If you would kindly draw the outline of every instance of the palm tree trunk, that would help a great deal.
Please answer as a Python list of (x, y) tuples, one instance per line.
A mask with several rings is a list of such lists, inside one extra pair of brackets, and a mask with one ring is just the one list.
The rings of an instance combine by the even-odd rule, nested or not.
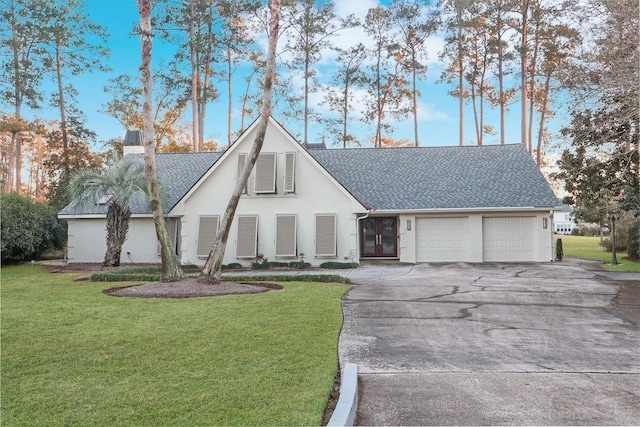
[(105, 253), (105, 257), (102, 266), (119, 266), (121, 257), (122, 248), (127, 238), (131, 213), (128, 208), (122, 208), (116, 203), (111, 203), (108, 208), (106, 229), (107, 235), (107, 249)]

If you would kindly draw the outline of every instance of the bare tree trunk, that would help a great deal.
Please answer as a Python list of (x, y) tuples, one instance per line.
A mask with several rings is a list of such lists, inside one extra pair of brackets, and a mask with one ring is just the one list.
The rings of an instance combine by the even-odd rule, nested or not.
[(350, 74), (347, 66), (347, 69), (345, 75), (345, 86), (343, 96), (343, 138), (342, 136), (343, 142), (343, 148), (347, 149), (347, 144), (348, 126), (347, 122), (348, 118), (348, 91)]
[(270, 7), (271, 15), (269, 33), (269, 42), (266, 67), (265, 71), (264, 92), (256, 138), (249, 153), (249, 157), (242, 170), (241, 175), (237, 182), (222, 220), (216, 240), (211, 250), (199, 280), (209, 283), (219, 283), (221, 280), (222, 264), (230, 229), (240, 197), (261, 150), (264, 140), (271, 113), (272, 88), (275, 70), (275, 62), (277, 41), (279, 32), (280, 8), (280, 0), (270, 0)]
[(17, 138), (17, 133), (12, 133), (11, 140), (9, 148), (8, 161), (8, 171), (7, 180), (5, 188), (7, 193), (12, 192), (14, 188), (13, 184), (15, 179), (15, 149)]
[(309, 95), (308, 97), (309, 87), (308, 83), (309, 77), (309, 52), (305, 51), (304, 76), (304, 143), (308, 144), (308, 103)]
[(477, 144), (482, 146), (482, 130), (480, 126), (478, 113), (477, 108), (477, 98), (476, 93), (475, 86), (472, 82), (471, 87), (471, 99), (473, 108), (474, 120), (476, 132)]
[(544, 87), (543, 98), (541, 109), (540, 122), (539, 126), (537, 144), (536, 157), (538, 168), (542, 167), (541, 166), (542, 156), (542, 147), (544, 131), (547, 109), (551, 78), (551, 74), (547, 74)]
[(199, 137), (198, 90), (199, 85), (198, 78), (198, 72), (195, 43), (196, 45), (195, 34), (195, 21), (194, 0), (189, 0), (190, 6), (190, 19), (189, 26), (190, 48), (191, 73), (192, 97), (192, 127), (193, 149), (195, 153), (200, 151)]
[(462, 41), (462, 28), (461, 7), (459, 0), (456, 3), (458, 30), (458, 65), (459, 95), (459, 145), (464, 146), (464, 69), (462, 49), (463, 48)]
[(56, 39), (56, 72), (58, 88), (59, 101), (60, 123), (61, 134), (63, 146), (63, 159), (64, 175), (63, 180), (69, 177), (70, 168), (69, 163), (69, 146), (67, 126), (65, 104), (64, 89), (62, 79), (62, 61), (60, 51), (60, 44)]
[(415, 51), (411, 54), (413, 55), (412, 62), (414, 65), (412, 69), (412, 90), (413, 106), (412, 104), (413, 109), (414, 129), (414, 144), (417, 148), (419, 146), (418, 131), (417, 106), (417, 82), (415, 64), (416, 63), (415, 58)]
[(153, 117), (152, 99), (153, 87), (151, 67), (152, 47), (151, 21), (150, 17), (151, 7), (151, 0), (136, 0), (140, 17), (140, 28), (142, 59), (141, 72), (142, 76), (144, 99), (143, 107), (144, 129), (143, 135), (144, 145), (145, 176), (147, 180), (148, 193), (156, 231), (156, 235), (160, 243), (162, 264), (161, 271), (161, 282), (167, 282), (177, 281), (183, 278), (183, 273), (178, 259), (172, 246), (165, 223), (156, 168), (155, 151), (156, 146), (155, 141)]
[(233, 101), (232, 90), (232, 53), (231, 48), (227, 45), (227, 55), (228, 77), (228, 124), (228, 146), (231, 146), (232, 142), (232, 105)]
[(528, 102), (527, 85), (527, 67), (528, 21), (529, 4), (531, 0), (522, 0), (521, 12), (522, 16), (521, 39), (522, 46), (521, 47), (521, 121), (521, 142), (526, 147), (530, 154), (532, 154), (532, 147), (527, 138), (528, 133), (527, 118), (527, 106)]
[(502, 18), (502, 4), (500, 0), (498, 4), (496, 28), (497, 32), (497, 48), (498, 70), (499, 96), (500, 120), (500, 142), (503, 146), (505, 143), (505, 117), (506, 111), (505, 104), (506, 102), (504, 94), (504, 73), (502, 37), (502, 27), (503, 23)]

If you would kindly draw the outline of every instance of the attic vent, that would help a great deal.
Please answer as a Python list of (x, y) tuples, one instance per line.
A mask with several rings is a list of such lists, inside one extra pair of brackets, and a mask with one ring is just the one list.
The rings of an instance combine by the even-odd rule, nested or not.
[(113, 199), (114, 195), (112, 194), (109, 194), (101, 196), (97, 203), (97, 205), (102, 206), (106, 205)]

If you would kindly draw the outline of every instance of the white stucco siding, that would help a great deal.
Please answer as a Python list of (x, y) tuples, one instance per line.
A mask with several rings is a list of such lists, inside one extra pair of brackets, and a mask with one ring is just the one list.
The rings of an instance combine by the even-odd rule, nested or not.
[[(68, 219), (68, 262), (73, 263), (97, 263), (103, 261), (106, 248), (106, 223), (105, 219), (94, 218)], [(160, 261), (157, 251), (157, 242), (153, 220), (149, 218), (134, 218), (130, 220), (129, 233), (122, 250), (121, 263), (126, 264), (131, 262), (138, 263), (156, 263)], [(131, 254), (129, 259), (127, 252)]]
[[(258, 240), (257, 251), (272, 261), (293, 261), (296, 257), (276, 258), (276, 215), (296, 215), (296, 239), (298, 255), (304, 253), (305, 261), (316, 265), (329, 260), (343, 260), (350, 252), (357, 253), (356, 213), (366, 213), (365, 209), (336, 184), (312, 158), (294, 141), (270, 124), (261, 153), (277, 153), (276, 180), (276, 194), (254, 194), (254, 170), (249, 180), (248, 194), (242, 195), (235, 215), (258, 215)], [(255, 137), (255, 129), (233, 145), (209, 176), (184, 200), (172, 212), (182, 212), (181, 237), (181, 251), (182, 261), (203, 265), (206, 259), (196, 255), (199, 221), (200, 215), (217, 215), (222, 218), (236, 181), (239, 154), (248, 154)], [(317, 214), (336, 214), (336, 257), (315, 257), (315, 222)], [(236, 257), (237, 221), (233, 220), (223, 263), (239, 262), (248, 265), (253, 259)], [(286, 153), (295, 153), (295, 193), (284, 193)]]

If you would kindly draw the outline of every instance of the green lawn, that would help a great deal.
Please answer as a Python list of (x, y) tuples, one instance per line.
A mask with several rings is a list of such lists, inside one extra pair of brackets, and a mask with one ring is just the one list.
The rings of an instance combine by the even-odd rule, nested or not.
[(135, 299), (104, 296), (101, 291), (114, 285), (109, 283), (74, 282), (74, 275), (47, 273), (38, 266), (27, 265), (2, 269), (1, 310), (2, 369), (1, 396), (3, 425), (319, 425), (337, 367), (337, 343), (342, 321), (340, 299), (349, 287), (345, 285), (290, 282), (282, 284), (283, 290), (261, 294), (189, 299)]
[(627, 252), (617, 253), (617, 258), (619, 265), (615, 266), (611, 266), (611, 252), (605, 252), (603, 248), (599, 246), (600, 238), (597, 236), (592, 237), (582, 236), (573, 236), (568, 235), (564, 236), (556, 236), (553, 245), (558, 238), (562, 239), (563, 245), (564, 256), (568, 257), (585, 259), (601, 261), (603, 264), (603, 268), (609, 271), (632, 272), (640, 272), (640, 263), (631, 261), (625, 258)]

